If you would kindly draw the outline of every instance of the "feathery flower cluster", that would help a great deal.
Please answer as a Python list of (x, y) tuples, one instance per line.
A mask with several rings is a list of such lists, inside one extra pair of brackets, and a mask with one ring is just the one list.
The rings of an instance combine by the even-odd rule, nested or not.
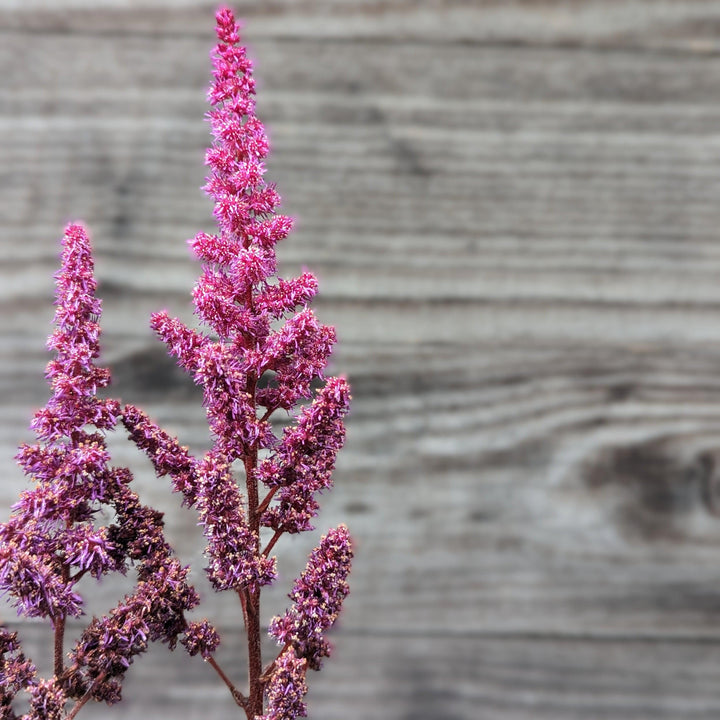
[(281, 644), (291, 644), (297, 656), (306, 659), (310, 668), (320, 670), (322, 658), (330, 655), (331, 647), (323, 635), (336, 620), (349, 589), (347, 582), (352, 556), (348, 529), (344, 524), (323, 535), (320, 545), (312, 551), (305, 569), (296, 581), (290, 597), (295, 603), (284, 615), (273, 619), (270, 625), (270, 633)]
[(314, 529), (309, 521), (317, 514), (319, 506), (314, 494), (330, 487), (337, 453), (342, 446), (345, 438), (343, 419), (348, 409), (350, 396), (348, 383), (342, 378), (330, 378), (311, 405), (302, 410), (295, 426), (286, 429), (282, 442), (273, 455), (262, 462), (258, 470), (258, 475), (266, 485), (274, 490), (279, 488), (278, 503), (264, 513), (260, 523), (277, 531), (296, 533)]
[[(103, 432), (113, 429), (121, 412), (118, 401), (98, 398), (96, 392), (110, 383), (110, 372), (93, 364), (99, 353), (101, 303), (96, 298), (90, 241), (83, 227), (74, 223), (66, 228), (57, 285), (56, 327), (47, 344), (56, 353), (46, 369), (53, 393), (45, 407), (36, 413), (32, 426), (39, 440), (35, 445), (22, 445), (16, 457), (21, 467), (33, 478), (36, 486), (23, 492), (8, 521), (0, 526), (0, 591), (9, 596), (21, 615), (48, 618), (55, 631), (54, 679), (37, 681), (33, 667), (18, 653), (17, 637), (1, 629), (4, 673), (1, 693), (7, 717), (13, 717), (12, 700), (23, 689), (30, 695), (31, 718), (62, 718), (67, 701), (85, 702), (89, 698), (117, 703), (124, 673), (136, 655), (147, 649), (147, 640), (161, 639), (173, 646), (188, 627), (183, 613), (198, 604), (198, 596), (186, 580), (188, 569), (181, 566), (163, 535), (162, 514), (142, 504), (129, 485), (133, 479), (128, 469), (112, 467)], [(81, 616), (84, 602), (75, 586), (85, 574), (98, 579), (111, 572), (126, 573), (129, 566), (135, 564), (139, 579), (136, 591), (105, 616), (94, 619), (76, 642), (68, 665), (62, 652), (66, 618)], [(115, 522), (103, 527), (96, 522), (102, 511), (115, 517)]]
[[(46, 369), (53, 396), (32, 422), (39, 443), (21, 447), (16, 459), (36, 485), (22, 494), (8, 522), (0, 526), (0, 591), (9, 596), (21, 615), (48, 618), (55, 631), (54, 677), (38, 680), (34, 666), (20, 653), (17, 637), (0, 626), (0, 699), (4, 717), (13, 718), (12, 701), (21, 690), (29, 694), (30, 720), (72, 718), (88, 700), (119, 702), (125, 672), (151, 641), (161, 641), (174, 649), (179, 640), (189, 654), (202, 656), (218, 673), (250, 720), (288, 720), (305, 715), (306, 673), (331, 652), (324, 635), (336, 619), (346, 594), (352, 551), (350, 537), (344, 524), (326, 533), (291, 592), (292, 608), (271, 622), (270, 633), (283, 646), (275, 660), (263, 667), (260, 634), (260, 592), (276, 579), (276, 559), (270, 553), (282, 535), (310, 530), (319, 509), (317, 495), (331, 487), (336, 456), (345, 439), (344, 421), (351, 395), (345, 378), (324, 376), (335, 339), (334, 328), (321, 324), (308, 306), (319, 285), (309, 271), (290, 279), (278, 277), (275, 246), (291, 232), (291, 219), (277, 212), (281, 197), (264, 179), (269, 144), (264, 127), (255, 114), (255, 85), (249, 60), (231, 10), (222, 7), (216, 14), (218, 43), (214, 51), (209, 120), (214, 141), (205, 158), (209, 170), (205, 190), (214, 202), (217, 234), (199, 233), (188, 243), (203, 269), (191, 296), (200, 325), (196, 330), (163, 310), (152, 316), (151, 326), (186, 372), (201, 386), (213, 443), (203, 456), (196, 457), (137, 407), (96, 396), (110, 381), (110, 372), (93, 364), (99, 355), (100, 318), (89, 239), (81, 225), (69, 225), (65, 234), (61, 269), (57, 276), (56, 329), (48, 343), (55, 356)], [(158, 477), (167, 476), (187, 507), (195, 509), (206, 540), (206, 573), (216, 592), (231, 590), (238, 596), (247, 632), (249, 663), (247, 694), (239, 691), (213, 658), (221, 639), (209, 620), (187, 621), (184, 615), (201, 601), (164, 536), (162, 514), (139, 501), (128, 469), (112, 467), (104, 435), (119, 423), (151, 461)], [(66, 617), (82, 615), (83, 601), (75, 586), (85, 574), (98, 579), (111, 572), (125, 573), (133, 566), (138, 585), (104, 616), (92, 619), (66, 657), (63, 644)], [(292, 419), (280, 438), (273, 430), (272, 414), (283, 409)], [(105, 527), (98, 522), (105, 514), (115, 519)], [(270, 538), (262, 548), (261, 530)]]
[(117, 484), (116, 472), (108, 466), (109, 457), (100, 430), (113, 428), (119, 414), (118, 401), (97, 399), (96, 391), (109, 383), (109, 372), (93, 364), (99, 353), (99, 327), (100, 303), (94, 296), (95, 284), (89, 240), (81, 225), (69, 225), (64, 236), (61, 271), (56, 275), (57, 287), (56, 329), (47, 345), (56, 353), (46, 368), (53, 393), (45, 408), (36, 413), (32, 425), (40, 441), (34, 445), (22, 445), (16, 457), (20, 465), (36, 482), (35, 487), (22, 493), (9, 521), (0, 527), (0, 590), (10, 596), (21, 614), (48, 618), (55, 625), (82, 613), (82, 599), (74, 587), (81, 576), (88, 573), (98, 578), (104, 573), (124, 570), (124, 558), (118, 556), (108, 538), (107, 529), (95, 527), (94, 518), (101, 505), (112, 503), (112, 487)]

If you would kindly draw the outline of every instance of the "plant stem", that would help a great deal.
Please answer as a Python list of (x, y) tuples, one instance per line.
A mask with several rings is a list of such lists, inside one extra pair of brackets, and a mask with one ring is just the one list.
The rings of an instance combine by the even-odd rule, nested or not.
[(280, 538), (284, 531), (279, 529), (275, 531), (273, 536), (261, 554), (265, 557), (267, 557), (269, 553), (272, 549), (279, 538)]
[(232, 696), (236, 703), (242, 708), (247, 710), (247, 705), (248, 699), (239, 691), (220, 667), (213, 657), (208, 657), (206, 660), (217, 673), (229, 689)]
[[(244, 589), (243, 611), (247, 635), (248, 657), (248, 674), (249, 694), (246, 712), (250, 719), (263, 714), (263, 688), (260, 679), (262, 672), (262, 657), (260, 627), (260, 587)], [(256, 472), (258, 453), (257, 445), (253, 445), (248, 450), (244, 459), (246, 479), (248, 518), (249, 527), (255, 538), (255, 555), (260, 558), (260, 523), (258, 483)], [(251, 376), (248, 379), (248, 390), (255, 406), (257, 379)]]
[[(64, 670), (64, 637), (66, 618), (64, 613), (54, 619), (54, 674), (56, 679), (59, 679)], [(69, 566), (63, 562), (61, 576), (64, 583), (69, 582)]]
[(266, 510), (270, 503), (278, 488), (274, 486), (268, 493), (262, 502), (258, 507), (258, 514), (260, 517), (265, 510)]
[(66, 720), (73, 720), (82, 707), (91, 699), (93, 693), (98, 685), (104, 681), (106, 675), (105, 671), (97, 677), (88, 690), (76, 704), (75, 704), (70, 712), (67, 716)]
[(260, 634), (259, 589), (247, 593), (246, 611), (245, 620), (247, 633), (248, 651), (248, 664), (249, 694), (247, 710), (249, 718), (253, 718), (257, 715), (263, 715), (263, 688), (260, 678), (262, 674), (262, 659)]
[(65, 616), (64, 614), (55, 619), (54, 646), (54, 674), (56, 678), (59, 678), (64, 669), (64, 642)]

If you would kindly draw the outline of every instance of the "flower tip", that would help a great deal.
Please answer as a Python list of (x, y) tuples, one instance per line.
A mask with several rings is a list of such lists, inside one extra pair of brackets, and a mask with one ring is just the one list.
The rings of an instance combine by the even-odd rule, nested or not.
[(224, 43), (233, 45), (239, 41), (240, 24), (236, 22), (233, 12), (230, 7), (223, 5), (218, 8), (215, 15), (216, 21), (216, 33), (219, 40)]
[(77, 220), (79, 221), (72, 221), (68, 222), (65, 228), (65, 233), (86, 232), (86, 228), (84, 222)]
[(75, 221), (73, 222), (69, 222), (65, 227), (63, 240), (64, 244), (79, 244), (88, 245), (90, 241), (87, 229), (83, 223), (79, 221)]
[(327, 535), (331, 537), (336, 541), (340, 541), (344, 544), (352, 544), (352, 542), (348, 526), (344, 523), (341, 523), (335, 528), (328, 531)]
[(151, 327), (154, 322), (158, 322), (162, 320), (169, 319), (169, 311), (165, 308), (152, 313), (151, 314)]

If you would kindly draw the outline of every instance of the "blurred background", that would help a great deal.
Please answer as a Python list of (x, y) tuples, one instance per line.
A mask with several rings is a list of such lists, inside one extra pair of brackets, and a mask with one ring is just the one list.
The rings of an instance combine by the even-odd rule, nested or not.
[[(239, 0), (233, 3), (257, 68), (259, 116), (268, 126), (273, 149), (268, 170), (298, 228), (278, 249), (282, 275), (308, 267), (321, 277), (316, 312), (340, 334), (332, 371), (348, 375), (355, 394), (346, 442), (316, 532), (277, 544), (283, 581), (266, 597), (267, 618), (286, 607), (285, 593), (325, 528), (343, 521), (351, 527), (357, 551), (345, 613), (333, 634), (335, 654), (310, 681), (310, 717), (320, 720), (529, 720), (718, 718), (720, 706), (720, 2), (637, 0)], [(26, 481), (12, 459), (33, 413), (49, 396), (43, 378), (60, 239), (65, 222), (83, 218), (93, 234), (104, 314), (103, 359), (113, 370), (115, 394), (142, 407), (199, 453), (209, 442), (199, 394), (148, 329), (149, 313), (162, 308), (190, 320), (189, 293), (199, 271), (185, 240), (213, 226), (210, 201), (201, 193), (208, 128), (204, 118), (215, 3), (182, 0), (0, 0), (0, 503), (3, 519)], [(209, 666), (160, 646), (132, 666), (121, 706), (84, 708), (80, 718), (238, 718), (239, 711)], [(240, 608), (203, 585), (202, 541), (193, 516), (120, 434), (111, 440), (116, 462), (133, 468), (142, 497), (165, 510), (168, 532), (207, 600), (204, 611), (223, 629), (222, 664), (239, 681), (245, 671)], [(53, 640), (42, 625), (22, 622), (6, 607), (1, 615), (19, 630), (30, 655), (47, 669)], [(120, 579), (94, 590), (90, 612), (107, 611), (130, 586)]]

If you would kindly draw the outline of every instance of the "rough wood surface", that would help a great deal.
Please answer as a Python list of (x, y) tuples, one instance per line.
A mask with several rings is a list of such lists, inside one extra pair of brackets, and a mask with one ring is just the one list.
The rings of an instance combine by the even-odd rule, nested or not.
[[(720, 713), (720, 37), (720, 2), (603, 1), (283, 0), (261, 3), (238, 2), (260, 82), (259, 110), (272, 135), (270, 171), (299, 229), (279, 250), (286, 275), (306, 264), (322, 278), (318, 312), (340, 330), (335, 369), (349, 375), (355, 396), (347, 445), (315, 535), (279, 545), (282, 575), (289, 583), (323, 528), (345, 519), (359, 545), (346, 613), (336, 635), (337, 655), (311, 683), (311, 717), (435, 720), (716, 718)], [(11, 460), (33, 411), (48, 395), (42, 380), (59, 236), (67, 219), (84, 218), (93, 230), (104, 307), (105, 355), (122, 399), (141, 403), (191, 447), (202, 448), (207, 434), (197, 393), (147, 330), (149, 313), (163, 307), (189, 318), (189, 292), (197, 273), (184, 240), (211, 225), (209, 201), (200, 193), (208, 125), (202, 121), (212, 35), (212, 4), (187, 0), (0, 0), (0, 466), (3, 515), (25, 482)], [(82, 711), (89, 717), (236, 718), (235, 708), (209, 669), (159, 648), (132, 669), (126, 705)], [(145, 498), (165, 509), (170, 533), (183, 557), (201, 564), (196, 523), (120, 436), (112, 441), (117, 462), (132, 467)], [(238, 609), (230, 600), (209, 597), (209, 614), (226, 628), (228, 665), (240, 677)], [(48, 641), (36, 624), (19, 625), (32, 654), (42, 657)], [(105, 582), (91, 607), (101, 611), (116, 599), (120, 584)], [(267, 614), (284, 607), (282, 587), (268, 598)]]

